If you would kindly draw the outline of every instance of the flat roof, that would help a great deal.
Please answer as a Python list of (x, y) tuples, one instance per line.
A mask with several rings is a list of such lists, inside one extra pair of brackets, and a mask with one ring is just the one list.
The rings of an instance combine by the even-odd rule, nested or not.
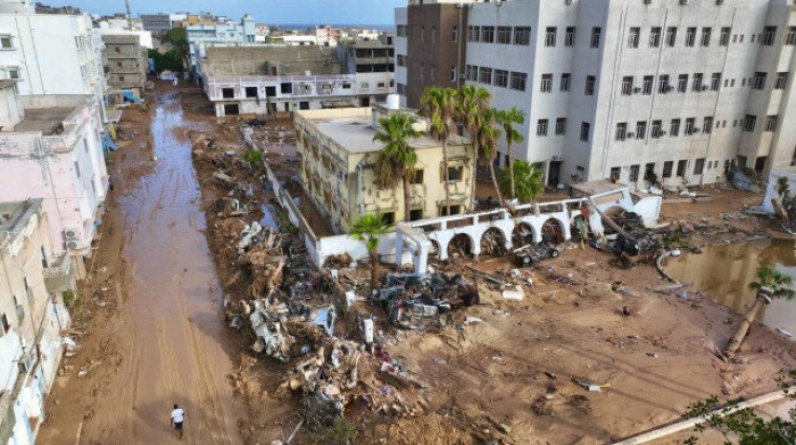
[[(306, 121), (313, 122), (319, 131), (342, 147), (346, 151), (350, 153), (367, 153), (381, 151), (383, 146), (382, 142), (372, 141), (376, 131), (371, 125), (371, 113), (370, 108), (354, 108), (352, 109), (343, 109), (351, 113), (340, 113), (336, 116), (331, 115), (327, 117), (305, 117)], [(409, 144), (416, 149), (441, 147), (440, 142), (426, 134), (420, 138), (410, 139)]]
[(14, 132), (29, 132), (40, 131), (43, 135), (47, 136), (59, 133), (59, 130), (63, 132), (63, 122), (75, 109), (75, 107), (53, 107), (49, 108), (39, 108), (25, 109), (25, 119), (14, 127)]
[(629, 188), (627, 185), (620, 183), (613, 183), (608, 180), (599, 180), (584, 183), (572, 184), (572, 189), (586, 196), (591, 196), (600, 195), (622, 190)]
[(32, 199), (24, 201), (0, 202), (0, 238), (9, 237), (13, 239), (32, 213), (41, 206), (42, 199)]

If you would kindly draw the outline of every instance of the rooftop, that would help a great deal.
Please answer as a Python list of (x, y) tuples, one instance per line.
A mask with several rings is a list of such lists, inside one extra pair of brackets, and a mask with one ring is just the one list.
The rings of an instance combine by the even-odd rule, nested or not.
[(45, 136), (49, 136), (55, 134), (59, 134), (64, 130), (63, 125), (63, 121), (74, 111), (74, 107), (55, 107), (51, 108), (43, 108), (25, 109), (25, 119), (14, 127), (14, 132), (41, 132)]
[(312, 75), (339, 74), (341, 69), (335, 49), (316, 46), (273, 46), (258, 45), (254, 46), (208, 46), (206, 50), (206, 57), (203, 63), (205, 73), (209, 76), (245, 76), (272, 75), (267, 68), (268, 65), (279, 65), (279, 75), (304, 75), (306, 71), (310, 71)]
[[(372, 108), (356, 108), (300, 111), (299, 114), (309, 122), (313, 123), (321, 133), (332, 140), (349, 153), (368, 153), (381, 151), (383, 144), (372, 140), (377, 131), (371, 124)], [(440, 142), (426, 134), (419, 138), (409, 140), (410, 144), (414, 149), (435, 148), (442, 146)], [(465, 139), (461, 138), (458, 142), (463, 143)]]
[(42, 203), (42, 199), (31, 199), (26, 201), (4, 202), (0, 204), (0, 240), (7, 237), (14, 238), (16, 234), (20, 231), (32, 214), (38, 210)]

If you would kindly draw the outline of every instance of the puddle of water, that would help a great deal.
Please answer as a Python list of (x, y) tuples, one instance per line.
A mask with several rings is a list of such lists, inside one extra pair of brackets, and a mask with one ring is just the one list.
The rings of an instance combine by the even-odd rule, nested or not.
[[(667, 272), (685, 284), (690, 284), (690, 290), (699, 290), (715, 301), (725, 305), (739, 313), (744, 314), (755, 300), (755, 292), (748, 288), (748, 283), (755, 280), (756, 269), (763, 266), (773, 266), (778, 270), (791, 276), (796, 283), (796, 243), (789, 241), (765, 241), (705, 248), (702, 254), (688, 254), (676, 259), (670, 259), (666, 267)], [(759, 320), (773, 329), (782, 328), (796, 335), (796, 301), (788, 301), (781, 299), (775, 299), (772, 304), (763, 308), (758, 315)]]
[(260, 209), (264, 216), (259, 221), (260, 225), (264, 227), (269, 227), (276, 230), (279, 230), (279, 227), (273, 216), (273, 210), (270, 205), (266, 204), (261, 204)]

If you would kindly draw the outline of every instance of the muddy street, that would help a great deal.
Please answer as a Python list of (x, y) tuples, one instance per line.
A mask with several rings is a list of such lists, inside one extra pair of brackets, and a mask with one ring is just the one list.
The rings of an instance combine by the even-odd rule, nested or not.
[[(109, 211), (120, 217), (116, 229), (122, 232), (118, 258), (99, 258), (94, 265), (99, 274), (117, 264), (112, 286), (118, 298), (118, 310), (92, 337), (111, 336), (110, 347), (99, 338), (98, 352), (84, 352), (91, 364), (88, 378), (67, 377), (57, 384), (55, 394), (62, 402), (53, 408), (53, 422), (42, 430), (42, 439), (48, 443), (100, 443), (179, 443), (168, 418), (173, 404), (177, 403), (186, 410), (185, 440), (191, 443), (241, 444), (237, 423), (242, 409), (225, 378), (233, 369), (233, 347), (225, 333), (222, 311), (223, 299), (204, 235), (205, 217), (200, 208), (200, 192), (192, 165), (188, 131), (204, 125), (184, 117), (177, 91), (161, 88), (155, 91), (156, 108), (150, 112), (152, 149), (142, 161), (152, 164), (148, 172), (134, 179), (125, 178), (125, 155), (112, 171), (117, 184), (117, 200)], [(67, 411), (71, 401), (83, 405), (83, 419)], [(101, 352), (109, 348), (116, 349), (109, 359)], [(105, 360), (95, 371), (92, 360)]]

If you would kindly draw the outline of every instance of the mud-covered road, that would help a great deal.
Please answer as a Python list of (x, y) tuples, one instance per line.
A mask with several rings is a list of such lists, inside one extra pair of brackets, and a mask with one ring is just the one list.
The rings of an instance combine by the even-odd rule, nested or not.
[[(191, 148), (187, 132), (208, 124), (190, 121), (183, 113), (177, 92), (166, 87), (160, 87), (155, 93), (156, 109), (150, 112), (153, 151), (158, 161), (151, 160), (152, 150), (143, 157), (121, 151), (112, 173), (117, 184), (115, 201), (109, 208), (108, 224), (115, 225), (120, 239), (117, 253), (113, 252), (113, 227), (103, 241), (112, 244), (102, 246), (94, 268), (100, 273), (110, 268), (114, 274), (108, 279), (118, 299), (117, 310), (89, 334), (83, 360), (101, 360), (100, 366), (92, 367), (87, 379), (68, 374), (56, 384), (55, 397), (60, 402), (51, 408), (54, 420), (43, 427), (40, 438), (43, 443), (143, 443), (179, 443), (169, 421), (172, 405), (176, 403), (186, 410), (185, 439), (188, 443), (221, 444), (241, 443), (237, 423), (244, 409), (235, 398), (226, 377), (233, 371), (232, 353), (234, 349), (225, 332), (222, 310), (223, 300), (204, 233), (205, 218), (200, 206), (200, 191), (191, 160)], [(122, 169), (132, 166), (131, 155), (137, 164), (150, 163), (144, 174), (129, 176)], [(110, 344), (101, 342), (103, 335), (112, 339)], [(102, 353), (106, 348), (114, 348), (113, 354)]]

